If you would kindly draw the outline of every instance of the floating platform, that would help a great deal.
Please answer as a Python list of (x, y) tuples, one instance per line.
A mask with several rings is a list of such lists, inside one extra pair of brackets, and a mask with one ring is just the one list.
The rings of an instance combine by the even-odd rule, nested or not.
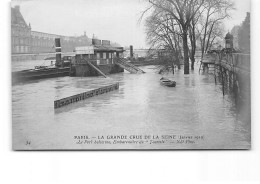
[[(106, 75), (123, 72), (125, 70), (116, 64), (109, 63), (97, 65), (97, 60), (90, 60), (82, 59), (81, 61), (77, 61), (74, 67), (73, 65), (73, 68), (75, 68), (75, 76), (80, 77), (95, 76)], [(102, 73), (104, 74), (101, 74)]]
[(105, 86), (92, 90), (78, 94), (64, 98), (54, 101), (54, 107), (55, 109), (60, 108), (64, 106), (66, 106), (73, 103), (83, 100), (106, 93), (119, 89), (119, 83), (114, 83), (116, 84), (110, 84), (112, 85)]

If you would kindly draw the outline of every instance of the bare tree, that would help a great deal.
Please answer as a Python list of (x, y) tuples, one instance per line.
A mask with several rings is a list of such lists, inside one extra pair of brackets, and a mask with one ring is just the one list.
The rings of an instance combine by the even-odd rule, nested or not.
[(211, 49), (214, 44), (218, 44), (219, 40), (222, 40), (224, 36), (224, 30), (225, 32), (224, 26), (222, 22), (217, 22), (214, 24), (212, 24), (210, 29), (209, 30), (206, 44), (205, 50), (208, 51), (206, 50), (211, 50)]
[[(203, 11), (200, 17), (200, 18), (205, 20), (201, 21), (202, 24), (200, 33), (202, 37), (201, 40), (201, 49), (202, 53), (201, 58), (203, 58), (204, 54), (207, 50), (209, 47), (210, 43), (211, 43), (213, 30), (217, 29), (219, 25), (219, 22), (229, 17), (230, 17), (230, 10), (234, 10), (234, 4), (229, 0), (206, 0), (203, 5)], [(214, 34), (213, 37), (214, 39)]]
[(199, 37), (196, 31), (198, 22), (200, 18), (201, 14), (201, 12), (197, 12), (199, 13), (192, 19), (191, 24), (189, 30), (189, 35), (190, 43), (191, 47), (189, 51), (189, 55), (191, 62), (191, 70), (194, 70), (195, 57), (197, 46), (197, 41), (199, 38)]
[(158, 11), (158, 9), (154, 9), (156, 10), (152, 13), (152, 15), (147, 18), (145, 24), (146, 28), (147, 40), (148, 43), (151, 47), (151, 49), (159, 49), (157, 50), (163, 49), (164, 51), (164, 57), (160, 59), (162, 59), (162, 64), (166, 70), (169, 70), (169, 66), (171, 67), (173, 72), (174, 72), (174, 65), (178, 65), (178, 68), (180, 68), (180, 51), (181, 53), (180, 46), (180, 32), (178, 29), (178, 25), (168, 14), (164, 12)]
[[(167, 17), (166, 20), (172, 20), (179, 25), (179, 32), (182, 39), (182, 45), (184, 56), (184, 74), (189, 74), (189, 58), (191, 61), (191, 69), (194, 70), (195, 56), (197, 45), (197, 41), (200, 40), (201, 44), (202, 53), (201, 58), (203, 58), (205, 52), (211, 47), (218, 36), (222, 34), (217, 30), (219, 27), (222, 20), (229, 17), (229, 11), (233, 9), (233, 3), (229, 0), (146, 0), (151, 6), (145, 10), (144, 13), (151, 9), (156, 10), (157, 14), (163, 14)], [(167, 31), (172, 34), (174, 31), (171, 26), (166, 25)], [(159, 19), (163, 25), (165, 20), (161, 20)], [(164, 39), (168, 36), (164, 35)], [(169, 44), (172, 45), (172, 43)]]
[(147, 0), (150, 4), (158, 9), (167, 13), (180, 25), (182, 38), (183, 45), (184, 59), (184, 74), (189, 74), (189, 57), (188, 36), (188, 32), (192, 21), (202, 6), (204, 4), (205, 0)]

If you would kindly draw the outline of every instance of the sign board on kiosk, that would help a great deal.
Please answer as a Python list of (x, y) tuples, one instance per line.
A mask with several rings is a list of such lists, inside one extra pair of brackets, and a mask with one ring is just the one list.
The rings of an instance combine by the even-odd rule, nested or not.
[(80, 46), (82, 47), (77, 47), (75, 48), (76, 54), (76, 55), (87, 54), (94, 54), (94, 47), (92, 46)]

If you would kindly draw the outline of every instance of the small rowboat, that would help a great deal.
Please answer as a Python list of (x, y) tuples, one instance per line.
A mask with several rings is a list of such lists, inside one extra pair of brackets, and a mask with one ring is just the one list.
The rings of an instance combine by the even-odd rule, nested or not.
[(174, 81), (172, 81), (168, 79), (162, 77), (160, 80), (160, 83), (163, 85), (170, 87), (175, 87), (176, 86), (176, 82)]

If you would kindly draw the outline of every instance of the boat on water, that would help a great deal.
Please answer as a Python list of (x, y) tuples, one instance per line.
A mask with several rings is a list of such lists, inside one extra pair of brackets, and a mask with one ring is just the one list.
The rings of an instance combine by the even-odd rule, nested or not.
[(67, 76), (69, 76), (70, 72), (70, 67), (61, 67), (43, 66), (37, 66), (33, 69), (24, 70), (20, 71), (12, 72), (12, 84), (15, 84), (21, 82), (25, 82), (27, 81), (40, 79), (56, 77)]
[(19, 71), (12, 72), (12, 84), (20, 83), (21, 82), (25, 82), (33, 80), (48, 78), (60, 77), (65, 76), (70, 76), (71, 72), (71, 62), (73, 59), (73, 57), (69, 56), (64, 56), (59, 62), (59, 63), (53, 61), (52, 60), (51, 65), (47, 66), (42, 65), (40, 66), (35, 66), (34, 69), (30, 69)]
[(161, 84), (166, 86), (169, 87), (175, 87), (176, 86), (176, 82), (163, 77), (160, 79), (160, 82)]

